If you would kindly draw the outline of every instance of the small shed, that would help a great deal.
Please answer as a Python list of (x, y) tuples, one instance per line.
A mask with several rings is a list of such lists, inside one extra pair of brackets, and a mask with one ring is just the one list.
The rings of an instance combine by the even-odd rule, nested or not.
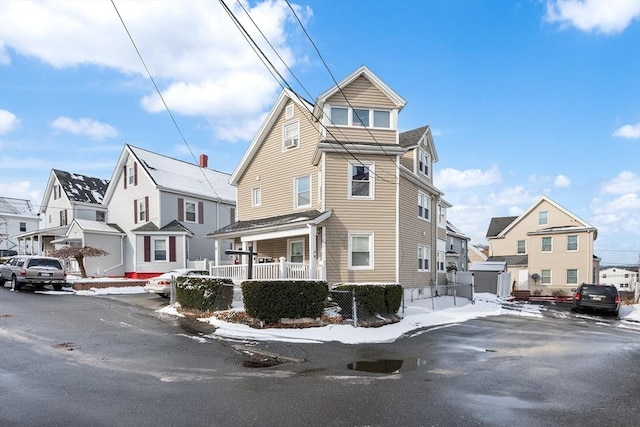
[(484, 262), (473, 262), (469, 270), (474, 274), (474, 293), (491, 293), (500, 296), (507, 296), (502, 294), (505, 292), (499, 284), (504, 281), (502, 276), (507, 273), (507, 265), (505, 261), (486, 261)]

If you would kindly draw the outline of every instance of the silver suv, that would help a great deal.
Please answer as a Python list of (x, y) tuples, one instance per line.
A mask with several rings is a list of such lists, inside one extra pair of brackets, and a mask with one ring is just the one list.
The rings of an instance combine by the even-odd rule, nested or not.
[(62, 261), (56, 258), (40, 256), (14, 256), (5, 263), (0, 265), (0, 285), (3, 287), (5, 282), (11, 282), (13, 290), (20, 290), (24, 285), (33, 286), (37, 289), (42, 289), (45, 285), (49, 284), (53, 286), (54, 290), (61, 290), (65, 283), (66, 275)]

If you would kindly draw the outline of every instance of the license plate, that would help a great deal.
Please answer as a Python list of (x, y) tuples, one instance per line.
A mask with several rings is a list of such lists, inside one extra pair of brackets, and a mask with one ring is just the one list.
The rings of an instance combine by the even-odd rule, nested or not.
[(52, 275), (52, 273), (40, 273), (40, 276), (47, 276), (47, 277)]
[(603, 296), (595, 295), (596, 296), (591, 296), (592, 301), (593, 300), (600, 301), (605, 298)]

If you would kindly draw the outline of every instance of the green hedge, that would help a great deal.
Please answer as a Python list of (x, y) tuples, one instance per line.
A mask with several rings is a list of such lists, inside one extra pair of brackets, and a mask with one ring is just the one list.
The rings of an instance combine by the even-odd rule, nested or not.
[(176, 301), (183, 307), (196, 309), (204, 311), (217, 311), (230, 309), (233, 299), (233, 283), (231, 279), (212, 278), (208, 277), (182, 276), (176, 277)]
[(276, 322), (283, 318), (321, 318), (328, 293), (328, 287), (325, 281), (306, 281), (300, 280), (288, 281), (246, 281), (241, 284), (245, 310), (249, 316), (267, 323)]
[(397, 284), (383, 285), (337, 285), (332, 288), (340, 291), (354, 291), (356, 300), (359, 305), (371, 315), (380, 314), (396, 314), (401, 307), (403, 292), (402, 286)]

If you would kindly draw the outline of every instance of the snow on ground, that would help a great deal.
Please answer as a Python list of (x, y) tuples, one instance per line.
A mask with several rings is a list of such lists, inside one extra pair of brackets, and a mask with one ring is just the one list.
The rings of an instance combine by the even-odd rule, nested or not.
[[(540, 317), (547, 307), (533, 303), (517, 303), (505, 301), (492, 294), (475, 294), (474, 302), (461, 298), (446, 296), (409, 301), (405, 301), (405, 306), (399, 313), (401, 320), (396, 323), (374, 328), (354, 327), (349, 324), (335, 324), (317, 327), (295, 329), (291, 328), (275, 328), (257, 329), (241, 324), (226, 322), (216, 318), (204, 318), (199, 320), (212, 324), (217, 328), (212, 337), (248, 340), (318, 343), (334, 341), (350, 344), (392, 342), (403, 336), (413, 336), (427, 332), (435, 328), (456, 325), (471, 319), (490, 316), (509, 315)], [(84, 291), (42, 291), (48, 294), (72, 294), (88, 296), (102, 296), (112, 294), (131, 294), (144, 293), (143, 287), (139, 286), (130, 287), (94, 288)], [(640, 304), (621, 306), (619, 319), (640, 323)], [(168, 315), (182, 316), (174, 307), (168, 306), (158, 311)], [(243, 310), (242, 306), (234, 303), (233, 310)]]

